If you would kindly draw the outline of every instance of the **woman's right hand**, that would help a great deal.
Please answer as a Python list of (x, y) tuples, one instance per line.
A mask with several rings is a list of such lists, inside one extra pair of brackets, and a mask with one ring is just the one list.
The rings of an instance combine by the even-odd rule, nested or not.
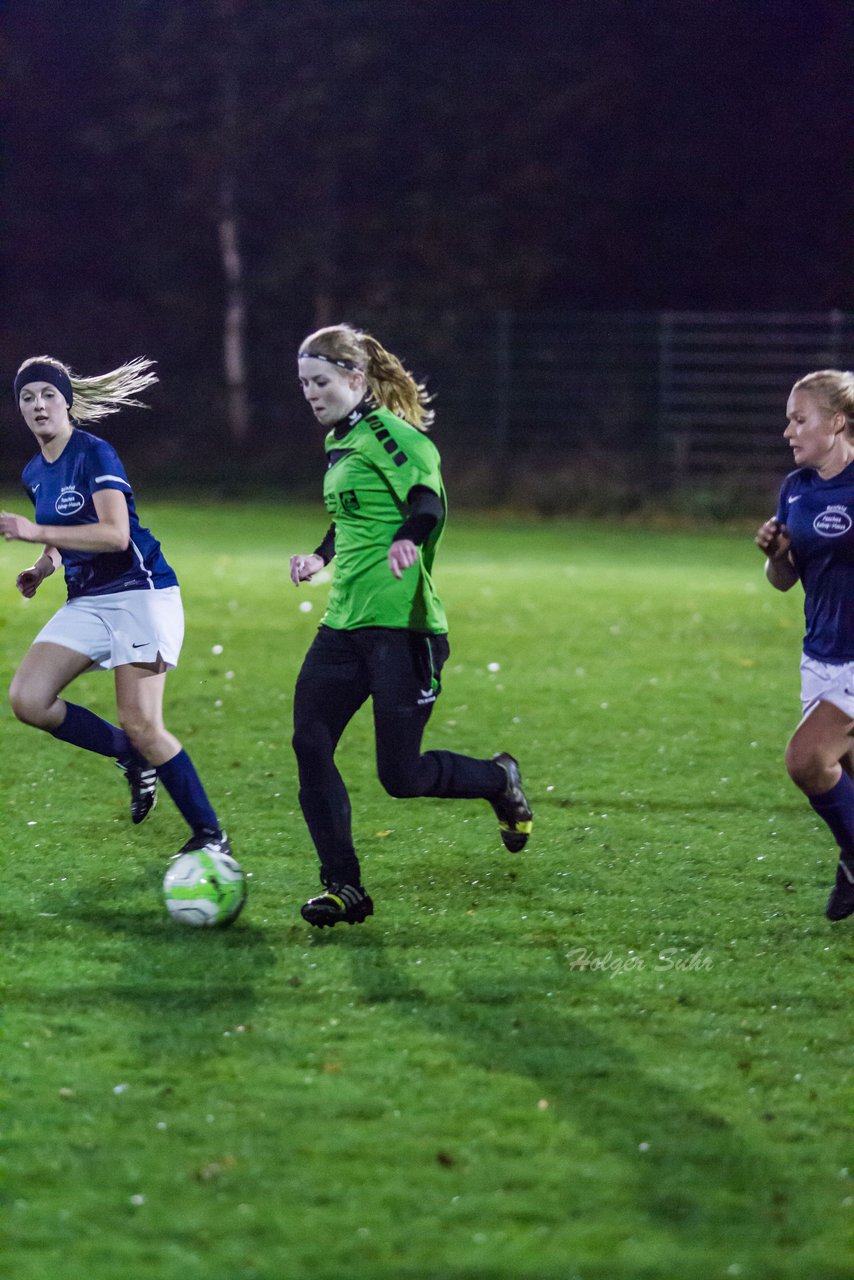
[(45, 577), (50, 575), (42, 572), (36, 565), (19, 573), (16, 579), (16, 586), (20, 593), (26, 598), (32, 598), (35, 594)]
[(791, 546), (791, 539), (788, 529), (775, 518), (771, 518), (762, 524), (758, 530), (754, 539), (761, 552), (771, 560), (778, 560), (784, 558), (788, 553)]
[(295, 586), (299, 586), (300, 582), (309, 581), (315, 574), (325, 567), (325, 562), (321, 556), (315, 553), (304, 556), (296, 554), (290, 558), (290, 577)]

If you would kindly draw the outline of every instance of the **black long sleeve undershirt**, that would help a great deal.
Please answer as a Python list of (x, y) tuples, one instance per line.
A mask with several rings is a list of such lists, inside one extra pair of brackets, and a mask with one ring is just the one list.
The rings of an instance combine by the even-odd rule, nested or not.
[(445, 513), (441, 497), (426, 486), (414, 485), (407, 494), (407, 514), (404, 522), (395, 534), (392, 541), (410, 540), (417, 546), (423, 545), (436, 525)]
[[(441, 497), (426, 486), (414, 485), (407, 494), (407, 509), (406, 518), (393, 537), (392, 542), (407, 540), (411, 541), (417, 546), (423, 545), (436, 525), (445, 513)], [(322, 558), (325, 564), (329, 564), (335, 553), (335, 525), (333, 521), (321, 542), (314, 552)]]
[(314, 554), (319, 555), (323, 560), (326, 566), (335, 555), (335, 523), (333, 522), (329, 527), (321, 543), (315, 550)]

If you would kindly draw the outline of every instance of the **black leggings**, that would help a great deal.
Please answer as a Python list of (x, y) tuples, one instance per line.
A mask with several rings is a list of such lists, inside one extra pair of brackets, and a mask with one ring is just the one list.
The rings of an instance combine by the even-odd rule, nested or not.
[(449, 654), (448, 637), (387, 628), (363, 628), (347, 631), (321, 627), (305, 658), (295, 689), (293, 743), (299, 770), (301, 808), (321, 862), (321, 882), (360, 884), (360, 869), (353, 845), (349, 795), (334, 761), (335, 750), (346, 725), (370, 695), (373, 701), (378, 777), (386, 791), (394, 797), (494, 798), (507, 782), (503, 769), (493, 761), (476, 759), (445, 751), (421, 752), (421, 739), (440, 689), (441, 669)]

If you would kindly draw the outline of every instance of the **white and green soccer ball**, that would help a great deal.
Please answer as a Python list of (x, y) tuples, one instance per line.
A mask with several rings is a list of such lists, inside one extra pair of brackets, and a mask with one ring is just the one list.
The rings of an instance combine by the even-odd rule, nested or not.
[(164, 877), (163, 890), (167, 908), (172, 918), (182, 924), (205, 927), (226, 926), (236, 919), (243, 907), (247, 894), (243, 871), (233, 857), (225, 853), (200, 850), (181, 854), (172, 861)]

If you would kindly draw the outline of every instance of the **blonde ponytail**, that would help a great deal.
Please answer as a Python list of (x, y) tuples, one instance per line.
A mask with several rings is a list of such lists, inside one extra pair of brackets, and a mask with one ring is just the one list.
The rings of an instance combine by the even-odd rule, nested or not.
[(47, 364), (64, 372), (70, 382), (73, 392), (73, 418), (80, 423), (93, 422), (119, 411), (126, 406), (147, 407), (144, 402), (136, 398), (139, 393), (158, 382), (158, 377), (152, 371), (155, 361), (142, 357), (136, 358), (104, 374), (84, 378), (73, 373), (70, 368), (55, 358), (47, 356), (38, 356), (26, 360), (19, 369), (19, 374), (32, 364)]

